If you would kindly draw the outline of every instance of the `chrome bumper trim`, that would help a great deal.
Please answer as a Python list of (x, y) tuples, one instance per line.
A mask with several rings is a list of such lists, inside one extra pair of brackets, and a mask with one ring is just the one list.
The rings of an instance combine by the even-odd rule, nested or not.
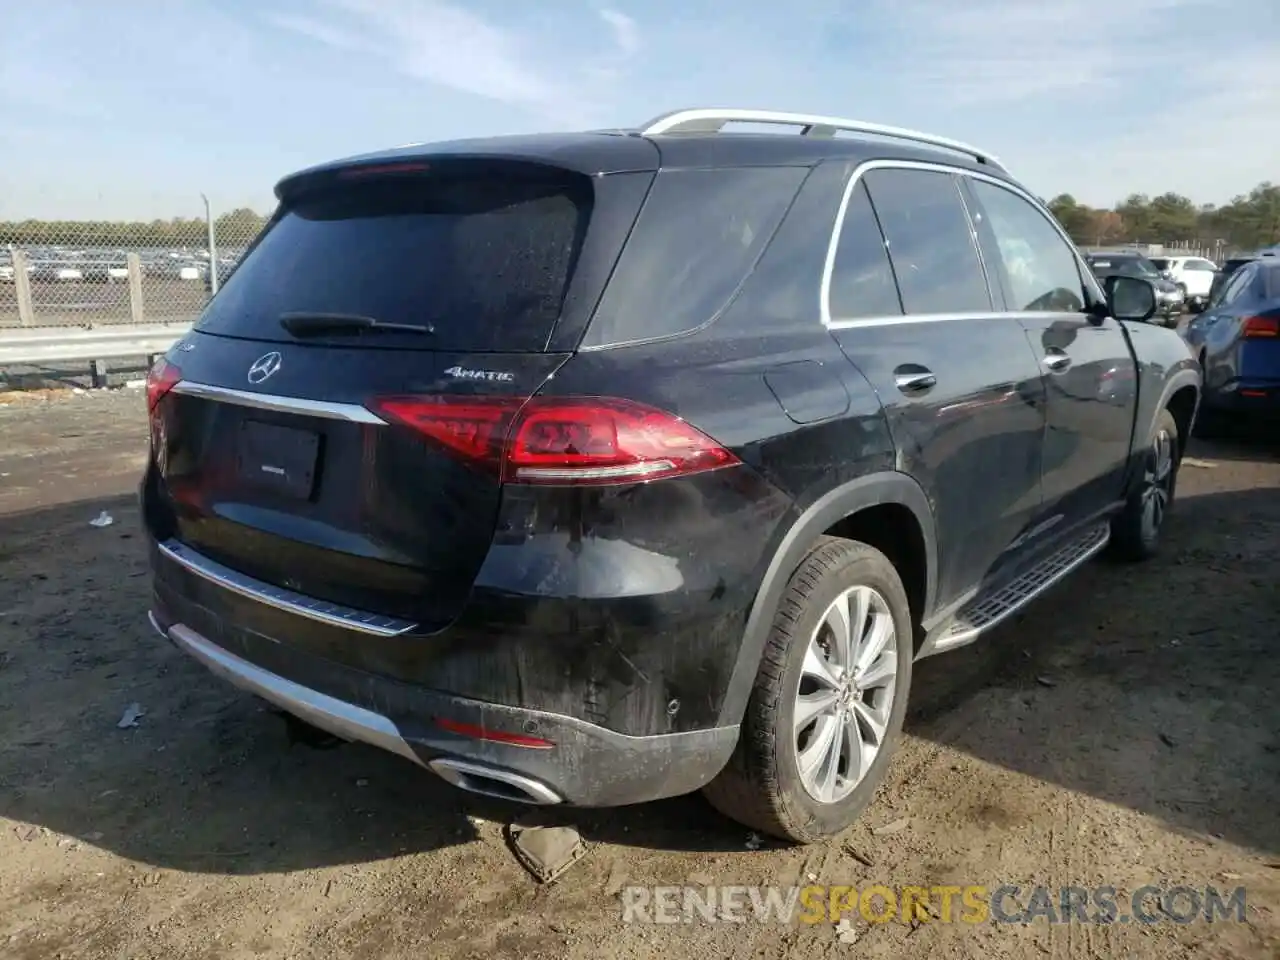
[(401, 756), (420, 766), (426, 765), (403, 738), (393, 723), (384, 716), (308, 688), (256, 666), (215, 645), (193, 630), (177, 623), (166, 632), (161, 629), (154, 616), (149, 614), (152, 625), (183, 651), (201, 663), (212, 672), (239, 688), (256, 695), (318, 728), (347, 741), (364, 743)]
[(385, 425), (386, 421), (364, 407), (357, 405), (259, 393), (211, 385), (189, 380), (181, 380), (171, 388), (171, 393), (190, 396), (268, 411), (280, 412), (373, 425)]
[(247, 598), (261, 602), (281, 610), (331, 625), (381, 637), (395, 637), (412, 631), (418, 625), (412, 622), (343, 606), (314, 598), (271, 585), (239, 573), (200, 554), (185, 545), (170, 541), (157, 543), (157, 548), (166, 557), (191, 572), (215, 584)]

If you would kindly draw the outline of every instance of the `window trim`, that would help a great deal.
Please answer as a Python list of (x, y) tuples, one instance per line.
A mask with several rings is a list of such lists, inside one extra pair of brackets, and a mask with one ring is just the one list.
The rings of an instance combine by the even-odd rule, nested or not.
[[(997, 316), (1013, 319), (1042, 319), (1056, 314), (1045, 312), (1010, 311), (1003, 301), (997, 306), (997, 290), (991, 289), (989, 275), (979, 244), (973, 239), (992, 294), (993, 306), (990, 311), (953, 313), (907, 314), (878, 317), (834, 318), (830, 309), (830, 291), (836, 255), (850, 199), (856, 186), (867, 171), (886, 168), (935, 172), (981, 180), (1008, 190), (1028, 202), (1043, 215), (1074, 256), (1085, 292), (1097, 301), (1106, 302), (1100, 286), (1067, 233), (1030, 193), (1017, 184), (980, 172), (939, 162), (896, 159), (876, 159), (863, 162), (856, 167), (845, 185), (830, 238), (823, 268), (819, 293), (819, 313), (822, 326), (829, 330), (841, 330), (912, 323), (930, 323), (957, 320), (986, 319)], [(965, 201), (964, 193), (960, 190), (960, 198), (973, 229), (971, 214)]]

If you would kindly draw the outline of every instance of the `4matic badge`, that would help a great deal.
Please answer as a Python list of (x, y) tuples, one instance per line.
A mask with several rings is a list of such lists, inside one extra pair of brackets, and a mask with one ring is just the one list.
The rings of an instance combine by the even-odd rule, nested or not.
[(444, 374), (454, 379), (497, 382), (513, 382), (514, 374), (507, 371), (494, 371), (464, 368), (460, 366), (454, 366), (444, 370)]

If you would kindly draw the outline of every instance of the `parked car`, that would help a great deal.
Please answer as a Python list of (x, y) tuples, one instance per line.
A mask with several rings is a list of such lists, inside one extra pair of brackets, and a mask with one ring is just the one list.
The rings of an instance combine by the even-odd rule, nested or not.
[(1275, 256), (1276, 254), (1267, 250), (1254, 253), (1237, 255), (1226, 260), (1215, 277), (1209, 296), (1209, 302), (1212, 302), (1220, 290), (1240, 268), (1264, 257)]
[(83, 273), (79, 266), (71, 262), (63, 260), (41, 260), (33, 263), (29, 275), (33, 281), (49, 283), (72, 282), (83, 280)]
[(1207, 301), (1219, 268), (1213, 261), (1196, 256), (1151, 257), (1152, 262), (1162, 274), (1181, 289), (1188, 309), (1193, 312), (1198, 312), (1203, 309)]
[[(326, 732), (393, 751), (468, 791), (534, 803), (610, 807), (703, 790), (717, 808), (756, 830), (801, 843), (844, 830), (873, 796), (899, 738), (915, 660), (970, 644), (1101, 551), (1140, 561), (1156, 552), (1200, 392), (1200, 369), (1183, 338), (1155, 324), (1152, 282), (1118, 274), (1100, 285), (1049, 211), (986, 151), (940, 137), (850, 120), (755, 111), (695, 109), (668, 114), (634, 131), (536, 135), (408, 147), (304, 170), (279, 183), (280, 211), (193, 328), (149, 373), (150, 458), (140, 490), (154, 576), (150, 620), (158, 632), (216, 673)], [(802, 135), (731, 132), (736, 121), (802, 128)]]
[(1280, 257), (1260, 257), (1240, 265), (1201, 315), (1189, 324), (1185, 335), (1203, 370), (1204, 396), (1196, 431), (1210, 437), (1237, 423), (1252, 421), (1280, 422)]
[(82, 265), (83, 277), (86, 281), (104, 283), (123, 282), (128, 280), (128, 266), (125, 260), (94, 259), (85, 261)]
[(1157, 314), (1167, 326), (1175, 326), (1184, 306), (1184, 295), (1178, 285), (1163, 276), (1154, 263), (1144, 255), (1131, 251), (1089, 253), (1086, 259), (1095, 276), (1102, 279), (1112, 276), (1125, 276), (1147, 280), (1155, 288), (1157, 300)]

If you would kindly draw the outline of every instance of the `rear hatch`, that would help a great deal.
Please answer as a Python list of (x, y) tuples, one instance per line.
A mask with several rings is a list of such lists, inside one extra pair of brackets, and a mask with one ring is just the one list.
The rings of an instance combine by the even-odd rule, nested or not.
[(459, 613), (494, 534), (501, 480), (484, 460), (488, 436), (503, 425), (466, 406), (469, 398), (502, 396), (519, 405), (551, 377), (572, 351), (554, 342), (593, 305), (652, 176), (646, 173), (594, 177), (526, 161), (451, 161), (332, 171), (282, 198), (280, 210), (205, 311), (193, 335), (171, 352), (150, 391), (158, 498), (165, 521), (153, 523), (157, 537), (175, 539), (228, 568), (273, 585), (356, 609), (411, 619), (427, 629), (446, 624)]

